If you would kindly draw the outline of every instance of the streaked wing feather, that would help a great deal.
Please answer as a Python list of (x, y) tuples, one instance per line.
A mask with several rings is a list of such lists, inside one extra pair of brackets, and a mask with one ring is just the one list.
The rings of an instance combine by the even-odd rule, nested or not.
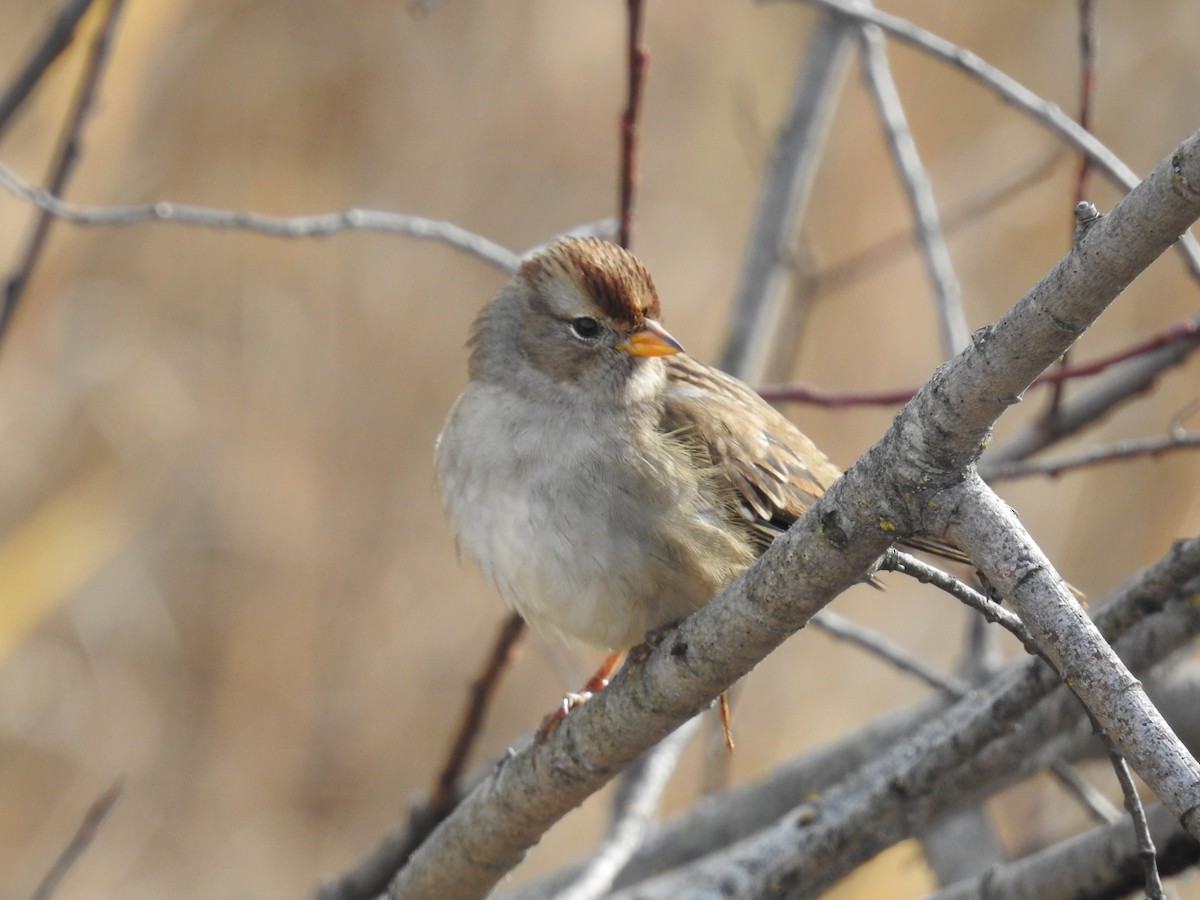
[[(793, 522), (842, 474), (839, 469), (793, 424), (740, 381), (683, 354), (667, 357), (668, 379), (662, 430), (679, 433), (696, 446), (729, 485), (737, 512), (749, 526), (751, 537), (764, 548)], [(901, 542), (904, 546), (936, 555), (952, 561), (969, 564), (969, 559), (957, 548), (944, 542), (916, 535)]]
[(732, 488), (738, 511), (759, 537), (773, 536), (790, 526), (840, 474), (839, 470), (791, 423), (744, 384), (681, 353), (667, 358), (668, 378), (663, 425), (664, 430), (691, 433), (707, 453), (710, 463), (722, 474)]

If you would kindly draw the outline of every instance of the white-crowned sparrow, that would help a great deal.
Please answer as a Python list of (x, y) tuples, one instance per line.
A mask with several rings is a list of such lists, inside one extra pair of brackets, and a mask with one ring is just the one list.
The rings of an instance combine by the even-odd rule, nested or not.
[(442, 498), (461, 548), (472, 554), (509, 604), (533, 625), (570, 634), (598, 647), (623, 649), (643, 641), (644, 635), (693, 613), (742, 571), (841, 474), (806, 436), (742, 382), (689, 357), (659, 322), (659, 301), (647, 270), (631, 253), (600, 239), (561, 239), (527, 260), (478, 316), (470, 342), (469, 384), (452, 409), (437, 443), (436, 462)]

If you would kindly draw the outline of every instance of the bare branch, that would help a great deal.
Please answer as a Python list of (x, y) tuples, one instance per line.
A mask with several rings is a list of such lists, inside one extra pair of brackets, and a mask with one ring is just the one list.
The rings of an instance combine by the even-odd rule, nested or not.
[(613, 824), (605, 841), (568, 886), (556, 892), (556, 900), (595, 900), (610, 890), (617, 875), (641, 845), (653, 822), (661, 796), (684, 748), (695, 732), (701, 720), (693, 719), (647, 752), (624, 773), (619, 784)]
[(389, 880), (434, 828), (453, 810), (463, 792), (462, 773), (471, 750), (478, 739), (484, 717), (503, 673), (511, 660), (512, 653), (525, 629), (524, 619), (514, 612), (501, 624), (484, 667), (471, 685), (470, 696), (450, 751), (429, 800), (414, 806), (409, 822), (393, 830), (375, 850), (346, 873), (323, 884), (317, 894), (317, 900), (370, 900), (385, 891)]
[(813, 626), (835, 638), (857, 646), (900, 671), (914, 676), (936, 690), (943, 692), (952, 697), (959, 698), (970, 692), (970, 685), (958, 678), (941, 672), (921, 659), (893, 643), (879, 633), (826, 609), (813, 617), (810, 622)]
[(510, 663), (513, 651), (525, 629), (525, 622), (518, 613), (511, 613), (498, 630), (492, 649), (481, 672), (471, 684), (470, 697), (445, 765), (439, 777), (429, 805), (444, 816), (457, 801), (460, 791), (460, 782), (467, 758), (478, 737), (487, 710), (498, 686), (501, 675)]
[[(98, 92), (102, 74), (107, 64), (109, 49), (123, 5), (124, 0), (110, 0), (104, 19), (90, 47), (87, 61), (80, 78), (70, 112), (65, 122), (48, 181), (50, 194), (61, 195), (64, 190), (80, 154), (82, 133)], [(43, 209), (36, 218), (27, 243), (6, 284), (2, 307), (0, 307), (0, 345), (6, 335), (14, 313), (47, 239), (52, 219)]]
[[(1090, 133), (1092, 104), (1095, 92), (1096, 76), (1096, 55), (1097, 41), (1094, 0), (1078, 0), (1079, 18), (1080, 76), (1078, 113), (1077, 120), (1081, 128)], [(1091, 167), (1091, 158), (1086, 154), (1081, 154), (1076, 174), (1074, 194), (1075, 203), (1083, 201), (1087, 198), (1088, 179)]]
[[(1004, 181), (950, 207), (942, 217), (942, 230), (948, 235), (978, 221), (985, 214), (1004, 205), (1050, 176), (1066, 154), (1061, 148), (1056, 148), (1041, 160), (1008, 177)], [(894, 262), (911, 251), (912, 235), (908, 229), (887, 236), (826, 267), (813, 275), (818, 293), (824, 294), (838, 290)]]
[(877, 26), (863, 25), (860, 41), (864, 75), (886, 134), (896, 167), (909, 199), (915, 224), (915, 234), (933, 290), (944, 357), (948, 358), (967, 346), (969, 333), (962, 305), (961, 291), (941, 227), (931, 182), (922, 163), (906, 118), (901, 100), (892, 77), (882, 33)]
[[(866, 763), (844, 779), (795, 797), (795, 809), (747, 834), (728, 835), (729, 847), (645, 882), (609, 900), (672, 900), (686, 887), (689, 893), (720, 885), (729, 897), (813, 896), (881, 850), (913, 834), (938, 817), (1023, 778), (1064, 755), (1065, 747), (1077, 739), (1069, 733), (1073, 723), (1084, 719), (1079, 704), (1042, 659), (1028, 659), (1005, 670), (985, 687), (894, 743), (876, 740)], [(1144, 671), (1200, 634), (1200, 608), (1187, 600), (1200, 586), (1200, 538), (1178, 544), (1166, 557), (1134, 578), (1098, 614), (1098, 623), (1135, 670)], [(1132, 619), (1158, 609), (1165, 610), (1134, 625)], [(1078, 733), (1091, 739), (1090, 727)]]
[[(855, 21), (873, 24), (934, 58), (953, 65), (1046, 128), (1066, 143), (1088, 156), (1099, 171), (1115, 184), (1127, 190), (1138, 184), (1138, 176), (1100, 141), (1073, 120), (1056, 105), (1039, 96), (975, 54), (902, 18), (865, 5), (841, 0), (800, 0)], [(1200, 247), (1190, 235), (1184, 234), (1179, 240), (1179, 248), (1193, 277), (1200, 278)]]
[[(1028, 659), (1011, 664), (963, 704), (963, 709), (982, 706), (966, 731), (949, 733), (948, 740), (987, 740), (977, 732), (998, 727), (999, 738), (951, 772), (933, 765), (931, 774), (924, 769), (926, 761), (911, 753), (899, 753), (871, 782), (914, 787), (898, 798), (901, 807), (894, 817), (864, 818), (861, 834), (839, 826), (825, 837), (848, 845), (860, 840), (877, 841), (883, 823), (891, 836), (877, 845), (876, 850), (916, 832), (957, 805), (974, 802), (1068, 756), (1079, 758), (1079, 745), (1097, 746), (1093, 731), (1082, 718), (1079, 704), (1040, 661)], [(617, 888), (639, 887), (623, 897), (673, 898), (669, 889), (652, 889), (646, 880), (678, 868), (679, 879), (693, 878), (698, 870), (679, 868), (750, 837), (813, 797), (825, 797), (833, 786), (846, 779), (865, 791), (861, 770), (880, 761), (880, 748), (912, 747), (913, 735), (939, 715), (949, 715), (945, 699), (936, 698), (914, 709), (890, 713), (845, 739), (791, 760), (758, 781), (709, 798), (657, 830), (617, 879)], [(1178, 545), (1162, 560), (1130, 579), (1098, 612), (1098, 622), (1134, 670), (1142, 673), (1200, 632), (1200, 608), (1185, 600), (1200, 589), (1200, 539)], [(1164, 690), (1156, 684), (1155, 696), (1180, 712), (1182, 720), (1192, 718), (1199, 676)], [(505, 894), (503, 900), (550, 900), (576, 867)], [(930, 778), (937, 788), (927, 796), (914, 788)], [(668, 888), (674, 877), (667, 874), (661, 880)]]
[(912, 556), (892, 548), (884, 554), (881, 569), (907, 574), (924, 583), (931, 584), (949, 594), (982, 616), (985, 621), (999, 625), (1015, 636), (1027, 649), (1036, 652), (1030, 636), (1020, 618), (961, 581), (938, 568), (924, 563)]
[(627, 52), (628, 66), (626, 106), (621, 115), (621, 142), (619, 196), (619, 220), (618, 243), (625, 248), (631, 247), (635, 210), (635, 197), (638, 179), (637, 155), (639, 118), (645, 77), (649, 59), (647, 51), (641, 41), (644, 21), (644, 8), (642, 0), (627, 0)]
[(56, 217), (84, 226), (128, 226), (152, 222), (162, 222), (224, 230), (246, 230), (274, 237), (298, 239), (326, 237), (346, 231), (368, 231), (395, 234), (438, 241), (469, 253), (507, 273), (515, 271), (520, 262), (518, 254), (480, 235), (452, 223), (418, 216), (357, 208), (324, 214), (290, 217), (270, 216), (256, 213), (160, 201), (146, 204), (90, 206), (67, 203), (43, 189), (30, 186), (5, 165), (0, 164), (0, 183), (14, 194)]
[(1071, 765), (1062, 759), (1051, 764), (1050, 769), (1061, 786), (1099, 823), (1108, 824), (1122, 821), (1123, 816), (1119, 809), (1100, 791), (1079, 775)]
[(48, 900), (53, 896), (62, 880), (94, 840), (100, 828), (118, 799), (123, 789), (123, 779), (118, 779), (92, 803), (72, 838), (45, 876), (31, 895), (30, 900)]
[(1194, 431), (1123, 440), (1109, 446), (1096, 448), (1073, 456), (1054, 460), (1016, 462), (992, 466), (987, 469), (989, 482), (1010, 479), (1015, 479), (1038, 475), (1055, 477), (1067, 472), (1100, 464), (1146, 456), (1156, 457), (1180, 449), (1200, 447), (1200, 432)]
[(762, 397), (770, 402), (789, 402), (808, 403), (833, 409), (867, 405), (898, 406), (912, 399), (916, 392), (916, 388), (905, 388), (872, 392), (834, 392), (803, 383), (761, 385), (757, 390)]
[(1050, 662), (1125, 757), (1133, 761), (1141, 775), (1190, 832), (1200, 835), (1200, 767), (1146, 696), (1141, 684), (1130, 674), (1021, 525), (1014, 512), (976, 477), (948, 491), (942, 498), (952, 521), (950, 534), (1026, 624), (1042, 656)]
[[(836, 783), (878, 755), (878, 748), (901, 742), (917, 728), (949, 705), (945, 697), (937, 697), (911, 710), (896, 711), (883, 716), (848, 737), (784, 763), (758, 781), (705, 797), (694, 807), (659, 827), (631, 860), (615, 882), (618, 888), (630, 886), (699, 858), (753, 833), (810, 796), (822, 792), (828, 785)], [(581, 867), (577, 866), (502, 894), (503, 900), (551, 900)]]
[(1104, 736), (1105, 742), (1111, 762), (1121, 788), (1126, 808), (1129, 813), (1133, 823), (1138, 855), (1143, 867), (1146, 900), (1166, 900), (1158, 869), (1156, 849), (1147, 821), (1145, 810), (1138, 795), (1128, 764), (1111, 740)]
[(1113, 411), (1116, 407), (1147, 391), (1165, 371), (1182, 363), (1200, 344), (1200, 313), (1187, 322), (1198, 329), (1194, 336), (1183, 335), (1180, 339), (1130, 360), (1080, 395), (1063, 404), (1052, 421), (1043, 420), (1015, 435), (1002, 444), (990, 449), (980, 465), (980, 473), (989, 480), (996, 468), (1008, 462), (1025, 459), (1065, 437), (1075, 433)]
[(789, 114), (778, 138), (762, 188), (731, 313), (731, 330), (719, 367), (744, 380), (755, 382), (762, 377), (773, 327), (786, 291), (791, 255), (790, 247), (805, 213), (821, 151), (856, 29), (834, 16), (824, 15), (812, 32), (796, 82)]
[[(1126, 821), (1096, 829), (1000, 868), (992, 870), (977, 879), (953, 885), (932, 895), (928, 900), (1016, 900), (1033, 897), (1125, 896), (1144, 885), (1137, 859), (1138, 851), (1135, 836)], [(1200, 844), (1181, 829), (1167, 810), (1157, 805), (1148, 810), (1147, 818), (1154, 842), (1161, 848), (1160, 863), (1163, 874), (1170, 875), (1179, 873), (1200, 861)]]
[(0, 138), (4, 135), (12, 117), (28, 98), (38, 83), (61, 54), (73, 42), (76, 28), (92, 4), (93, 0), (68, 0), (62, 7), (52, 23), (41, 43), (36, 47), (0, 101)]
[[(1168, 367), (1179, 363), (1200, 344), (1200, 314), (1195, 318), (1173, 324), (1152, 337), (1123, 349), (1088, 362), (1053, 369), (1043, 373), (1031, 383), (1030, 388), (1097, 375), (1117, 365), (1147, 357), (1151, 360), (1148, 375), (1132, 384), (1121, 397), (1127, 397), (1141, 390)], [(758, 390), (761, 396), (771, 402), (789, 402), (808, 403), (834, 409), (863, 405), (897, 406), (911, 399), (916, 393), (916, 387), (873, 392), (834, 392), (803, 383), (762, 385)], [(1047, 436), (1044, 443), (1049, 443), (1089, 424), (1094, 418), (1083, 419), (1071, 409), (1059, 413), (1051, 424), (1042, 422), (1032, 428), (1030, 432)], [(988, 455), (988, 463), (1002, 456), (1006, 458), (1017, 452), (1006, 450), (992, 450)], [(1038, 444), (1027, 450), (1023, 445), (1021, 452), (1025, 455), (1042, 448), (1045, 444)], [(1165, 359), (1159, 354), (1159, 350), (1168, 351)], [(1102, 391), (1107, 396), (1112, 396), (1113, 390)], [(1127, 381), (1123, 374), (1119, 380)]]

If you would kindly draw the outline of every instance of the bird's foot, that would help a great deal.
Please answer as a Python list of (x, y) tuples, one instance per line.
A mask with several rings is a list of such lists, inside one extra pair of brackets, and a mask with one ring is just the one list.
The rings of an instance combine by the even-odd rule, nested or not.
[(643, 646), (652, 649), (657, 647), (662, 644), (665, 640), (679, 625), (681, 620), (676, 620), (650, 630), (646, 634)]
[(568, 693), (563, 698), (559, 707), (544, 718), (536, 733), (537, 744), (543, 742), (560, 722), (564, 720), (572, 711), (585, 703), (591, 696), (607, 687), (609, 679), (620, 660), (622, 655), (620, 651), (609, 652), (599, 667), (588, 680), (581, 691)]
[(545, 717), (537, 730), (535, 738), (536, 743), (542, 743), (558, 725), (562, 721), (568, 716), (571, 711), (581, 706), (591, 697), (594, 692), (589, 690), (566, 693), (559, 706)]

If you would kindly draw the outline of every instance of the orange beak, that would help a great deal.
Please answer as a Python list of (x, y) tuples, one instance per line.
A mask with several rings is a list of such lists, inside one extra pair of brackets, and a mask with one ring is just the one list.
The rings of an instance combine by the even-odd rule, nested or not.
[(646, 357), (654, 357), (670, 355), (684, 351), (683, 347), (663, 326), (653, 319), (645, 319), (642, 328), (632, 334), (624, 341), (615, 346), (633, 356)]

